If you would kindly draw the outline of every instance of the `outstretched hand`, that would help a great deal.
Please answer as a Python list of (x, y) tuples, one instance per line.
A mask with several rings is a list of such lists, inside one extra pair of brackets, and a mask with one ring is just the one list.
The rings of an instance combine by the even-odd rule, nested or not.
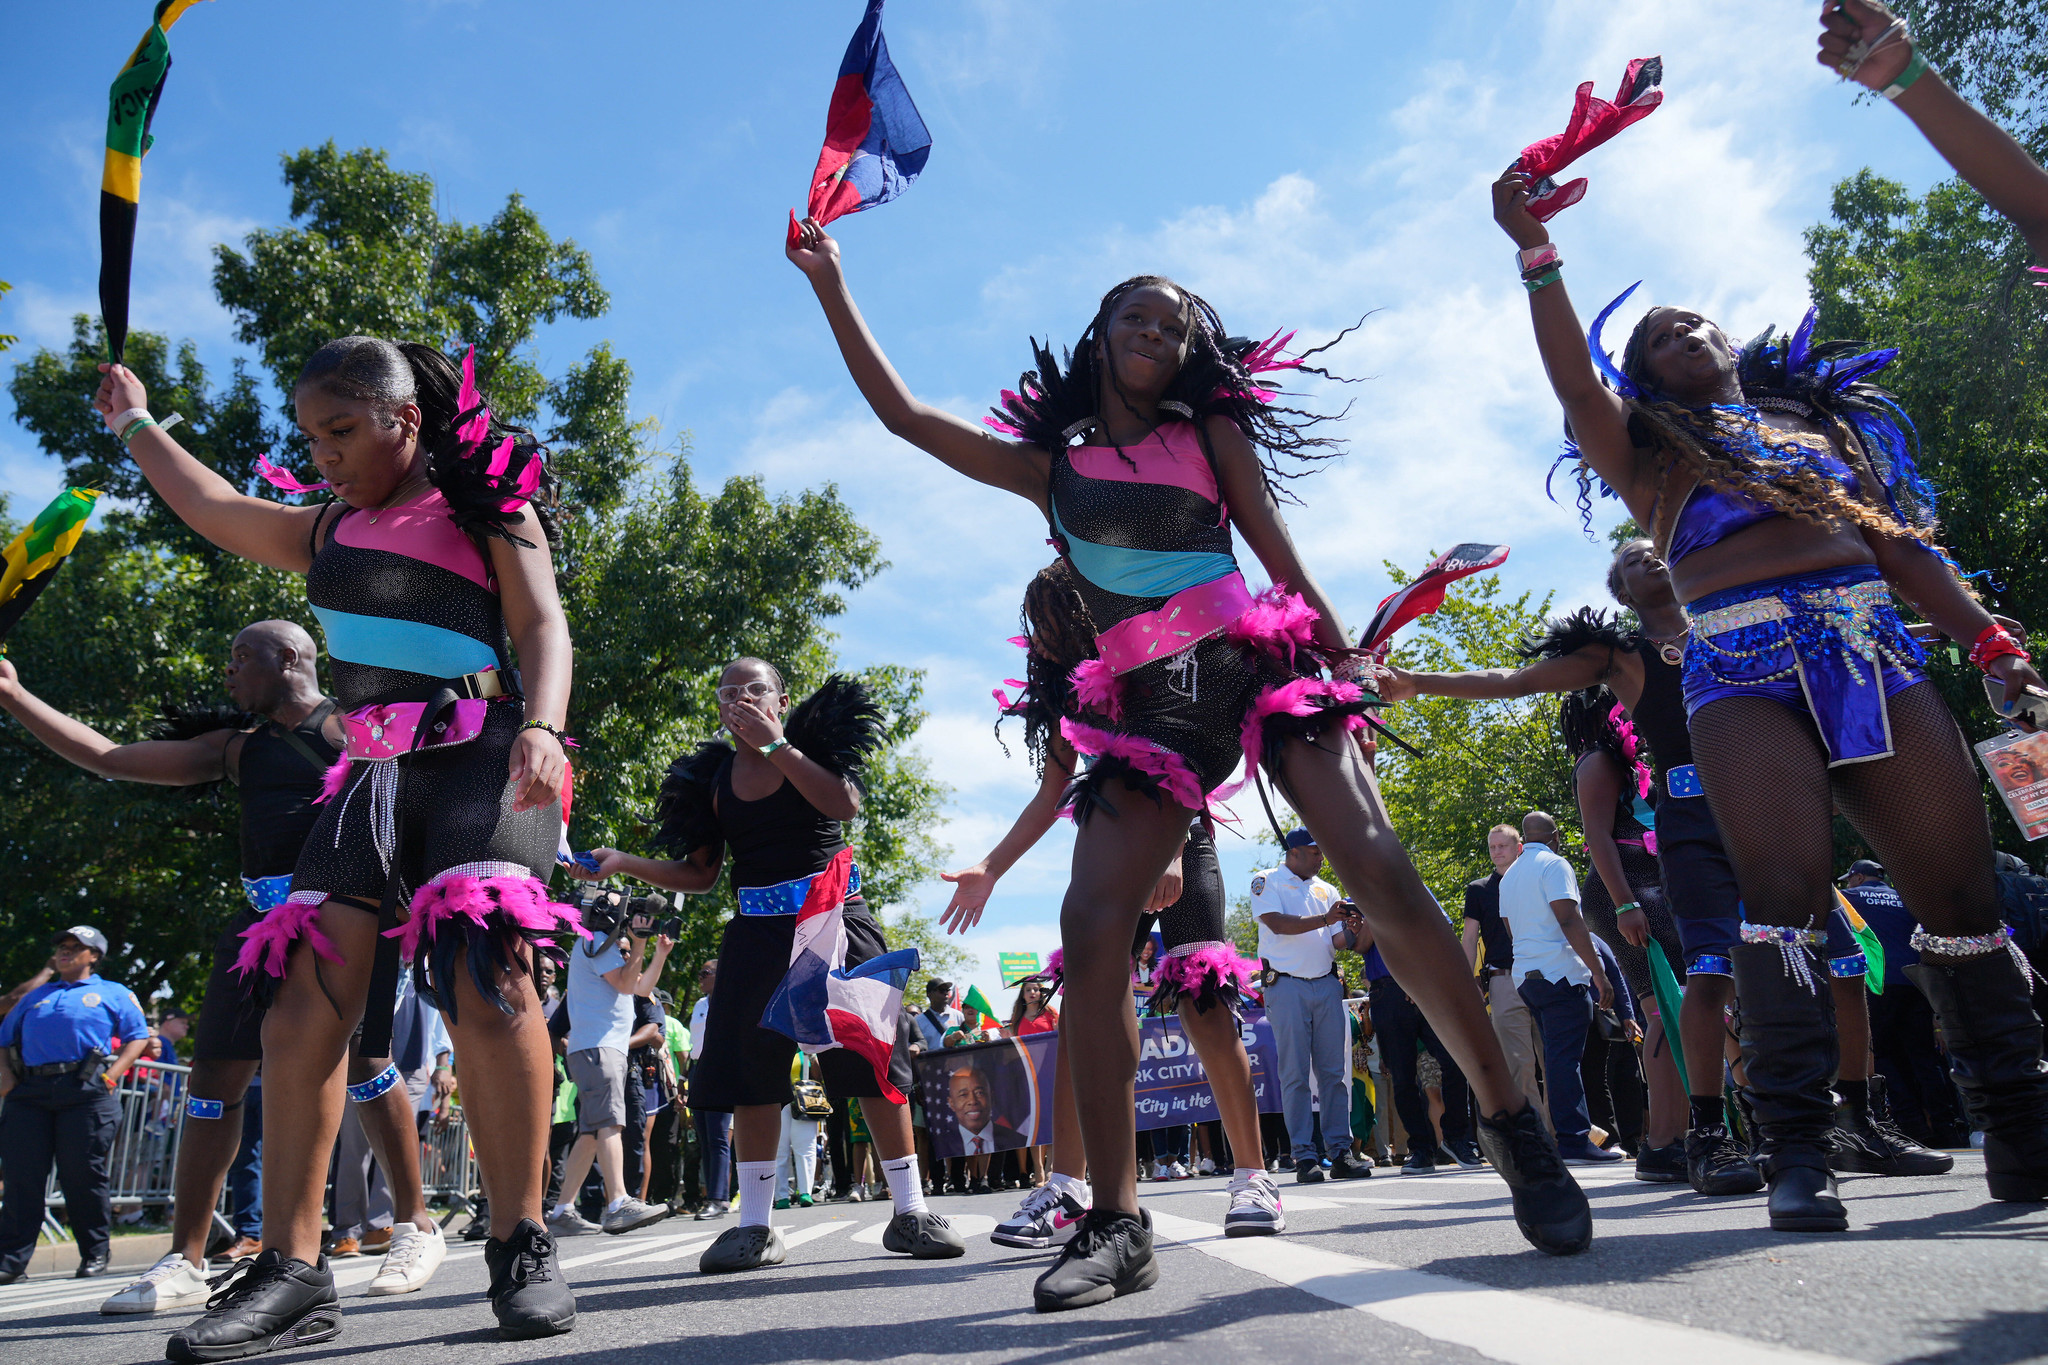
[(131, 409), (148, 407), (146, 388), (134, 372), (119, 364), (100, 363), (97, 368), (103, 377), (92, 400), (93, 407), (114, 434), (120, 434), (113, 426), (113, 419), (118, 415)]
[(1548, 228), (1529, 211), (1528, 206), (1534, 188), (1530, 175), (1512, 164), (1492, 185), (1493, 215), (1496, 222), (1519, 248), (1526, 249), (1550, 242)]
[(619, 873), (624, 856), (617, 848), (599, 847), (588, 851), (587, 856), (596, 863), (595, 869), (584, 863), (572, 860), (562, 865), (572, 878), (587, 881), (602, 881)]
[(786, 239), (786, 254), (789, 260), (809, 277), (830, 276), (840, 268), (840, 246), (814, 218), (805, 217)]
[[(1874, 0), (1824, 0), (1817, 62), (1869, 89), (1881, 90), (1890, 85), (1909, 64), (1913, 48), (1911, 39), (1892, 11)], [(1867, 55), (1853, 73), (1843, 69), (1849, 62), (1853, 48), (1868, 43)]]
[(962, 933), (978, 924), (998, 879), (989, 873), (985, 863), (980, 863), (956, 873), (941, 873), (941, 880), (954, 885), (955, 889), (952, 898), (940, 917), (941, 926), (949, 933)]

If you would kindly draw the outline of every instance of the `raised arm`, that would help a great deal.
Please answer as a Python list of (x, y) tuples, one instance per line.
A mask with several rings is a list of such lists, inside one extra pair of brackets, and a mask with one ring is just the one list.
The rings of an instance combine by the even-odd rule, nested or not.
[(769, 700), (743, 697), (720, 703), (721, 722), (738, 743), (755, 747), (814, 808), (829, 818), (844, 821), (857, 817), (862, 799), (859, 786), (849, 778), (834, 773), (786, 741), (782, 723)]
[(885, 428), (966, 476), (1025, 498), (1044, 513), (1049, 467), (1048, 455), (1032, 445), (1000, 438), (989, 429), (917, 400), (891, 365), (867, 327), (849, 291), (841, 265), (839, 244), (813, 220), (804, 220), (797, 240), (785, 253), (812, 283), (852, 378)]
[(14, 664), (0, 658), (0, 706), (66, 762), (106, 778), (171, 786), (188, 786), (220, 780), (227, 775), (226, 747), (239, 732), (223, 729), (185, 740), (145, 741), (122, 745), (42, 701), (20, 685)]
[(1405, 701), (1421, 694), (1467, 700), (1494, 700), (1573, 691), (1611, 680), (1618, 660), (1607, 646), (1593, 644), (1559, 657), (1543, 659), (1520, 668), (1479, 670), (1457, 673), (1412, 672), (1394, 667), (1381, 693), (1387, 701)]
[(1825, 0), (1821, 15), (1822, 31), (1817, 59), (1825, 67), (1836, 70), (1856, 44), (1871, 43), (1868, 57), (1850, 78), (1870, 89), (1883, 92), (1918, 65), (1919, 71), (1893, 101), (1969, 185), (2022, 232), (2038, 261), (2048, 262), (2048, 175), (2009, 134), (1955, 92), (1936, 71), (1915, 57), (1914, 46), (1902, 27), (1887, 39), (1896, 17), (1883, 6), (1863, 0)]
[(1049, 745), (1039, 785), (1008, 831), (984, 859), (956, 873), (941, 873), (941, 880), (955, 885), (952, 898), (939, 919), (947, 933), (961, 933), (977, 925), (999, 879), (1052, 828), (1065, 787), (1073, 775), (1074, 752), (1061, 740), (1056, 739)]
[[(1623, 400), (1603, 383), (1593, 364), (1584, 331), (1561, 278), (1529, 293), (1531, 316), (1539, 352), (1555, 394), (1563, 408), (1581, 452), (1597, 474), (1621, 495), (1640, 523), (1649, 524), (1648, 498), (1655, 490), (1644, 486), (1643, 463), (1628, 433), (1628, 412)], [(1510, 167), (1492, 186), (1494, 218), (1518, 249), (1531, 250), (1551, 243), (1549, 232), (1527, 209), (1531, 189), (1529, 175)]]
[[(310, 536), (319, 507), (289, 507), (241, 493), (223, 477), (194, 457), (157, 425), (137, 430), (128, 443), (129, 453), (152, 486), (182, 521), (207, 540), (236, 556), (294, 573), (306, 573), (311, 563)], [(147, 394), (139, 378), (122, 365), (99, 365), (103, 377), (92, 404), (117, 437), (116, 423), (130, 413), (147, 410)]]

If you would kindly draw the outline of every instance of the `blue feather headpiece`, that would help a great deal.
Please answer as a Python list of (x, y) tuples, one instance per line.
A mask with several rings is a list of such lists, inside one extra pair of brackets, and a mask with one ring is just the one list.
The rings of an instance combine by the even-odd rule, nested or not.
[(1617, 367), (1605, 349), (1602, 340), (1602, 332), (1607, 319), (1642, 285), (1639, 279), (1598, 313), (1588, 333), (1588, 345), (1592, 362), (1625, 400), (1636, 398), (1640, 395), (1639, 387)]

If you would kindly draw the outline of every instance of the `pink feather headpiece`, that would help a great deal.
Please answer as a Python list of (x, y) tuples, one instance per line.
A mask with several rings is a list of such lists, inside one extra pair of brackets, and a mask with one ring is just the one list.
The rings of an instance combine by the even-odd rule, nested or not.
[(1652, 775), (1650, 767), (1640, 756), (1640, 746), (1637, 733), (1624, 706), (1618, 701), (1610, 712), (1608, 719), (1620, 741), (1624, 757), (1632, 766), (1636, 780), (1638, 797), (1647, 798), (1651, 789)]
[(259, 454), (255, 462), (255, 470), (260, 477), (281, 491), (292, 494), (300, 494), (326, 490), (331, 486), (325, 480), (311, 483), (303, 482), (287, 471), (269, 461), (267, 455)]

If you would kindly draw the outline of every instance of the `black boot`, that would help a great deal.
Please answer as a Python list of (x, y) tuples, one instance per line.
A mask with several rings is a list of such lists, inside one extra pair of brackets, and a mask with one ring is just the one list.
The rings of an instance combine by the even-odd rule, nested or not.
[(1839, 1062), (1839, 1046), (1834, 1027), (1832, 998), (1824, 971), (1811, 948), (1804, 943), (1744, 942), (1732, 950), (1741, 1014), (1741, 1043), (1748, 1080), (1748, 1099), (1761, 1136), (1760, 1163), (1769, 1187), (1768, 1208), (1771, 1228), (1784, 1231), (1845, 1231), (1849, 1224), (1828, 1166), (1835, 1108), (1827, 1085)]
[(1883, 1079), (1875, 1076), (1866, 1081), (1841, 1081), (1838, 1087), (1845, 1100), (1846, 1113), (1833, 1134), (1834, 1148), (1830, 1163), (1834, 1170), (1893, 1176), (1919, 1176), (1943, 1174), (1953, 1169), (1954, 1157), (1925, 1148), (1891, 1125), (1884, 1101)]
[(1920, 963), (1905, 970), (1932, 1003), (1942, 1041), (1973, 1122), (1986, 1133), (1984, 1155), (1989, 1192), (1995, 1200), (2025, 1202), (2048, 1200), (2048, 1067), (2043, 1064), (2042, 1023), (2032, 1008), (2028, 980), (2011, 953), (2003, 948), (1971, 957), (1936, 957), (1924, 952)]
[(500, 1336), (509, 1340), (531, 1339), (568, 1332), (573, 1326), (576, 1314), (575, 1300), (557, 1264), (555, 1239), (532, 1219), (522, 1219), (507, 1240), (487, 1239), (483, 1252), (490, 1278), (487, 1292), (498, 1320)]
[(1686, 1135), (1684, 1146), (1688, 1180), (1695, 1191), (1703, 1195), (1718, 1196), (1754, 1193), (1764, 1187), (1764, 1178), (1740, 1143), (1733, 1138), (1724, 1124), (1718, 1122), (1711, 1125), (1694, 1127)]
[(1563, 1163), (1554, 1138), (1543, 1125), (1533, 1106), (1527, 1104), (1513, 1117), (1504, 1113), (1480, 1117), (1477, 1137), (1487, 1159), (1509, 1185), (1518, 1228), (1535, 1248), (1553, 1255), (1573, 1255), (1588, 1248), (1594, 1231), (1588, 1201)]

